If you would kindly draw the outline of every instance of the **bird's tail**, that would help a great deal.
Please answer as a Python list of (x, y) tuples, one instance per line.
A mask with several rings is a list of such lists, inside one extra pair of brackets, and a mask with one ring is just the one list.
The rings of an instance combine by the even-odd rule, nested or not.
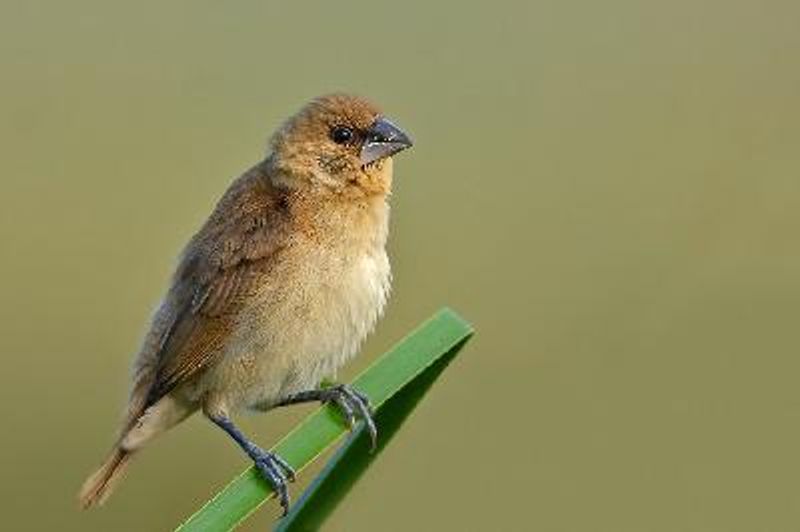
[(84, 483), (79, 494), (79, 501), (82, 508), (87, 509), (96, 506), (102, 505), (113, 490), (118, 482), (122, 477), (133, 455), (133, 451), (129, 451), (116, 446), (102, 466), (89, 477)]

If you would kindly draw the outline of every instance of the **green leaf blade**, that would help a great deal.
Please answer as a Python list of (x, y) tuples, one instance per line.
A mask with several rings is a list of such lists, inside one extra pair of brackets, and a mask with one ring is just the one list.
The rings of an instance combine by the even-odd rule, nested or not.
[[(353, 381), (353, 386), (369, 396), (377, 411), (376, 417), (385, 416), (391, 418), (391, 408), (384, 412), (383, 405), (442, 358), (449, 361), (461, 345), (474, 334), (471, 325), (451, 310), (445, 307), (382, 356)], [(252, 467), (236, 478), (178, 528), (181, 532), (224, 531), (233, 529), (253, 512), (266, 500), (275, 494)], [(348, 429), (333, 406), (325, 406), (310, 415), (276, 445), (273, 450), (300, 471), (341, 437)], [(352, 444), (365, 436), (357, 432), (337, 456), (351, 452)], [(401, 409), (394, 413), (398, 427), (409, 411)], [(387, 442), (391, 433), (383, 434), (385, 428), (379, 425), (379, 444), (383, 435)], [(420, 388), (411, 395), (417, 394), (414, 404), (426, 392)], [(354, 472), (357, 479), (366, 464)]]

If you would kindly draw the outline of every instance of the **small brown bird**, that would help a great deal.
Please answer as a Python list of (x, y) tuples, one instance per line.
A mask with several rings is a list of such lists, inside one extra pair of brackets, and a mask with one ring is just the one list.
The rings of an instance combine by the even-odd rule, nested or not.
[(232, 422), (231, 415), (244, 408), (266, 411), (277, 406), (312, 401), (336, 403), (352, 426), (357, 417), (365, 422), (374, 440), (376, 433), (367, 396), (345, 385), (320, 388), (322, 380), (334, 377), (338, 368), (355, 354), (381, 314), (389, 293), (391, 276), (386, 250), (393, 155), (413, 145), (407, 135), (364, 99), (338, 93), (311, 101), (273, 135), (270, 155), (233, 182), (209, 218), (184, 250), (168, 291), (155, 314), (134, 365), (131, 394), (117, 440), (105, 463), (84, 483), (78, 499), (85, 508), (103, 503), (137, 451), (153, 438), (199, 410), (234, 439), (277, 492), (285, 513), (289, 503), (286, 481), (294, 479), (294, 471), (283, 459), (251, 442)]

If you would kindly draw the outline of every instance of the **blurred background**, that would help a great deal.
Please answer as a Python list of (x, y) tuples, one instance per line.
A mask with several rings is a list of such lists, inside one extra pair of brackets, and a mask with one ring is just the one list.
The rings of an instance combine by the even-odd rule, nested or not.
[[(413, 135), (417, 146), (397, 159), (391, 246), (396, 281), (393, 299), (378, 330), (343, 376), (348, 379), (443, 304), (450, 305), (474, 323), (479, 332), (330, 521), (330, 531), (386, 530), (710, 531), (795, 530), (800, 519), (800, 392), (797, 386), (800, 300), (800, 3), (784, 1), (639, 2), (631, 0), (355, 3), (209, 2), (4, 1), (0, 6), (0, 172), (0, 330), (2, 439), (0, 501), (3, 530), (168, 531), (248, 464), (226, 436), (197, 416), (162, 438), (140, 456), (126, 481), (104, 509), (84, 514), (76, 509), (75, 491), (108, 450), (126, 396), (129, 363), (183, 245), (233, 178), (263, 156), (268, 134), (309, 98), (336, 89), (367, 95)], [(310, 410), (298, 408), (243, 419), (244, 428), (265, 446), (274, 442)], [(276, 505), (270, 502), (242, 528), (262, 531), (274, 522)]]

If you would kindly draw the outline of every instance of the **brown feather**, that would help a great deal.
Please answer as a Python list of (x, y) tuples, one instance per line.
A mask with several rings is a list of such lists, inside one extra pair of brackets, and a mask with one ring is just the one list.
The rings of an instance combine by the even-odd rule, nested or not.
[(280, 206), (285, 203), (281, 197), (288, 192), (272, 186), (258, 166), (236, 181), (218, 204), (213, 214), (189, 245), (177, 270), (172, 295), (178, 302), (178, 310), (159, 351), (155, 379), (146, 404), (153, 404), (181, 383), (185, 382), (213, 362), (229, 332), (236, 314), (252, 287), (254, 279), (268, 269), (270, 260), (284, 244), (288, 212)]
[(94, 506), (102, 505), (113, 490), (115, 486), (121, 479), (133, 454), (116, 446), (102, 466), (86, 480), (79, 493), (79, 502), (82, 508), (87, 509)]

